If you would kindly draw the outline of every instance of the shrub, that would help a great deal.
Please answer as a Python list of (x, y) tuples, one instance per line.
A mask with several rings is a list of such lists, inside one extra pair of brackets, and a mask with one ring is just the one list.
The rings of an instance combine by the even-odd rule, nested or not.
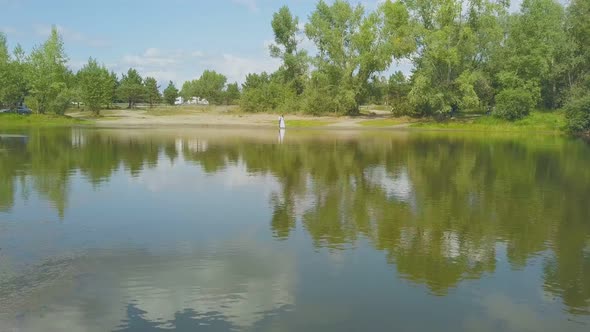
[(529, 114), (535, 105), (535, 99), (533, 93), (530, 92), (523, 88), (511, 88), (501, 91), (496, 97), (496, 110), (494, 111), (494, 115), (501, 118), (512, 121), (522, 118)]
[(575, 133), (590, 132), (590, 95), (586, 95), (581, 97), (573, 99), (568, 102), (565, 107), (566, 117), (566, 123), (567, 129), (571, 132)]

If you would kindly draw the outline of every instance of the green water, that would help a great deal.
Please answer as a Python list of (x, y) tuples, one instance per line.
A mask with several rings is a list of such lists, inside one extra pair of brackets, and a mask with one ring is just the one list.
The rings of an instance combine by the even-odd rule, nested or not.
[(11, 331), (557, 331), (588, 331), (590, 327), (590, 145), (584, 141), (552, 136), (411, 132), (288, 131), (282, 138), (276, 131), (238, 131), (218, 129), (157, 129), (110, 130), (60, 129), (10, 132), (0, 136), (0, 331)]

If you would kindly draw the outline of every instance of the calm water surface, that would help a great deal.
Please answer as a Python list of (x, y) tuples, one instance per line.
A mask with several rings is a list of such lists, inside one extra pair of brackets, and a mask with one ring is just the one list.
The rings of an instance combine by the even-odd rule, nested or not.
[(289, 131), (281, 138), (276, 131), (180, 130), (101, 130), (65, 129), (5, 133), (0, 138), (0, 331), (386, 331), (590, 331), (590, 145), (582, 141), (549, 136), (502, 136), (453, 133)]

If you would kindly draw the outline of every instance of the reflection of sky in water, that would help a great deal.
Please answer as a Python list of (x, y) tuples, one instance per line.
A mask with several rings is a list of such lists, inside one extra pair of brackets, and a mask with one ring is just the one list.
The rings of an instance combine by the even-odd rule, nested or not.
[[(37, 295), (49, 304), (41, 307), (31, 306), (16, 325), (27, 331), (99, 331), (118, 327), (122, 329), (131, 328), (140, 321), (150, 322), (157, 327), (175, 327), (177, 315), (189, 311), (194, 313), (191, 319), (198, 323), (198, 315), (203, 315), (203, 322), (208, 317), (218, 317), (230, 326), (241, 328), (249, 327), (274, 311), (281, 310), (293, 303), (293, 289), (296, 275), (293, 256), (266, 248), (256, 246), (253, 241), (242, 240), (232, 243), (224, 243), (219, 247), (206, 248), (189, 255), (167, 254), (154, 255), (142, 250), (94, 252), (79, 258), (72, 259), (60, 267), (82, 275), (77, 277), (63, 272), (58, 280), (52, 280), (52, 288), (61, 290), (59, 296), (46, 289), (40, 289)], [(130, 311), (140, 312), (136, 317), (130, 316)]]

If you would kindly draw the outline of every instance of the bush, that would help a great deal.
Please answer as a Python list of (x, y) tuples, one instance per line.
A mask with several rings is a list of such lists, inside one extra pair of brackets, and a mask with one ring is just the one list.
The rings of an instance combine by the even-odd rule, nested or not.
[(412, 106), (407, 99), (407, 97), (401, 97), (399, 98), (395, 98), (395, 99), (391, 101), (391, 110), (393, 115), (397, 117), (402, 116), (414, 115), (414, 112)]
[(501, 118), (512, 121), (523, 118), (528, 115), (535, 106), (535, 99), (533, 93), (530, 92), (523, 88), (512, 88), (501, 91), (496, 97), (496, 110), (494, 111), (494, 115)]
[(590, 132), (590, 95), (585, 95), (585, 96), (570, 100), (565, 106), (566, 118), (566, 125), (568, 130), (573, 133), (577, 133)]

